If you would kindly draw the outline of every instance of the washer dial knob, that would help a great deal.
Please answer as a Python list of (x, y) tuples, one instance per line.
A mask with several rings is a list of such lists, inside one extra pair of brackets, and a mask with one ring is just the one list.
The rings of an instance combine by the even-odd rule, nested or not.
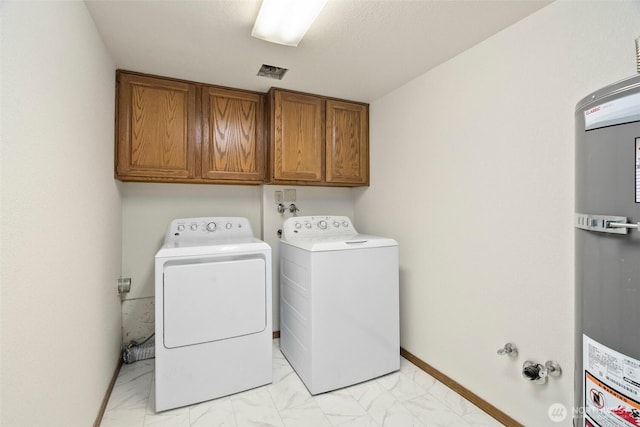
[(307, 229), (311, 229), (312, 228), (312, 224), (308, 222), (307, 223), (306, 221), (305, 226)]
[(206, 225), (206, 229), (211, 232), (215, 230), (217, 228), (217, 224), (215, 222), (211, 222)]
[(232, 224), (229, 222), (227, 223), (226, 223), (225, 227), (226, 229), (230, 229), (232, 228)]
[(197, 231), (198, 227), (198, 225), (194, 223), (193, 222), (190, 226), (190, 229), (193, 231)]
[(343, 220), (342, 222), (342, 226), (347, 227), (348, 227), (348, 222)]
[(318, 222), (318, 228), (323, 229), (323, 230), (327, 228), (327, 222), (323, 220), (322, 220)]
[(178, 225), (177, 230), (180, 231), (180, 232), (185, 230), (185, 226), (183, 224), (179, 224), (181, 225)]
[(297, 229), (301, 229), (302, 225), (298, 222), (295, 223), (295, 228)]
[(334, 220), (333, 222), (333, 226), (337, 228), (341, 225), (340, 224), (338, 221)]

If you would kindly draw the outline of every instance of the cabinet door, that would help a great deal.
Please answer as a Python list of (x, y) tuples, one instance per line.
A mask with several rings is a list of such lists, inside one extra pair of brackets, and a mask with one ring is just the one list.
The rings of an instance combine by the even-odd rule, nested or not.
[(157, 178), (162, 181), (195, 177), (196, 148), (195, 133), (196, 125), (196, 86), (186, 83), (124, 73), (118, 73), (118, 123), (116, 167), (116, 175), (119, 179), (150, 180)]
[(262, 95), (247, 92), (204, 86), (202, 94), (203, 132), (201, 168), (202, 178), (216, 180), (236, 180), (261, 182), (264, 178), (264, 99)]
[(295, 181), (320, 182), (323, 178), (323, 110), (323, 99), (318, 97), (275, 90), (273, 94), (272, 138), (273, 168), (273, 174), (272, 178), (276, 181)]
[(326, 182), (331, 183), (368, 185), (369, 178), (368, 173), (368, 105), (332, 100), (326, 100)]

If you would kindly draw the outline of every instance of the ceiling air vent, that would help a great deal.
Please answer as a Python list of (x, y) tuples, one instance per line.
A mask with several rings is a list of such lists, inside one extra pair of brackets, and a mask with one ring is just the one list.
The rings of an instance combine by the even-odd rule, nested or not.
[(261, 76), (281, 80), (289, 69), (263, 64), (259, 70), (256, 76)]

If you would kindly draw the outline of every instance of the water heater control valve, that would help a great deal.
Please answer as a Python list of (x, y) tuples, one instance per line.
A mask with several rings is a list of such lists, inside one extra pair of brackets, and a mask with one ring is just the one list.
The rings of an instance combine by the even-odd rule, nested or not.
[(548, 376), (559, 377), (562, 372), (560, 365), (554, 361), (547, 361), (544, 365), (528, 360), (523, 363), (522, 377), (536, 384), (545, 384)]

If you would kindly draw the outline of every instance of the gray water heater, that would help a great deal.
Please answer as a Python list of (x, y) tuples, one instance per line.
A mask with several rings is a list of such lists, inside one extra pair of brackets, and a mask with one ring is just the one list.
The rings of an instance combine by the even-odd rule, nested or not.
[(576, 211), (575, 216), (576, 288), (576, 359), (574, 425), (578, 427), (640, 427), (640, 162), (640, 76), (634, 76), (601, 89), (587, 96), (577, 104), (575, 117), (576, 131)]

